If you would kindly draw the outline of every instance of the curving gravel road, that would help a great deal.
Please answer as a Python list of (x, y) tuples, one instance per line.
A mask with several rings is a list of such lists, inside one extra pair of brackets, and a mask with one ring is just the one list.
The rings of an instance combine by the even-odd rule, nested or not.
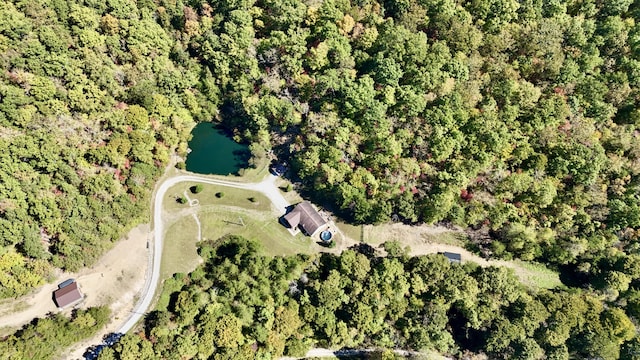
[(120, 326), (116, 332), (125, 333), (129, 331), (146, 313), (153, 299), (158, 286), (160, 273), (160, 267), (162, 255), (164, 231), (164, 224), (162, 220), (162, 205), (165, 194), (173, 186), (183, 182), (193, 182), (237, 188), (260, 192), (268, 198), (274, 205), (277, 210), (284, 214), (289, 205), (288, 201), (284, 198), (275, 184), (276, 177), (272, 175), (268, 175), (261, 183), (240, 183), (222, 180), (212, 179), (206, 177), (193, 175), (180, 175), (168, 179), (162, 182), (155, 193), (153, 212), (153, 247), (150, 252), (150, 266), (151, 272), (147, 277), (140, 299), (132, 311), (128, 319)]

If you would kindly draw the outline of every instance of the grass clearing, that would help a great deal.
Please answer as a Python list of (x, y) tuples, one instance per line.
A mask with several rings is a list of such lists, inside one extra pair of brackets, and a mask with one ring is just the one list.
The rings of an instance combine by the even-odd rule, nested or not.
[[(262, 250), (265, 255), (280, 256), (302, 253), (310, 254), (325, 249), (310, 238), (300, 233), (294, 236), (269, 212), (259, 211), (228, 206), (217, 205), (201, 206), (196, 213), (200, 221), (203, 240), (214, 240), (227, 235), (238, 235), (250, 239), (254, 239), (262, 244)], [(176, 213), (177, 218), (169, 227), (165, 235), (164, 252), (161, 267), (161, 275), (163, 279), (168, 279), (176, 272), (188, 273), (197, 267), (201, 260), (197, 253), (197, 225), (192, 214), (183, 214), (179, 215)]]
[(525, 262), (520, 260), (509, 261), (501, 260), (488, 260), (468, 251), (465, 247), (467, 243), (466, 235), (462, 232), (447, 229), (442, 227), (420, 226), (411, 226), (398, 223), (394, 224), (366, 225), (360, 226), (343, 223), (336, 223), (344, 236), (356, 242), (364, 242), (374, 246), (378, 246), (386, 241), (394, 240), (409, 247), (414, 255), (448, 251), (461, 253), (465, 261), (471, 261), (483, 266), (506, 266), (514, 269), (515, 273), (524, 285), (537, 289), (543, 288), (548, 289), (563, 286), (559, 274), (540, 263)]
[(161, 278), (166, 279), (170, 277), (175, 273), (187, 273), (193, 270), (200, 262), (200, 258), (197, 253), (197, 224), (191, 215), (187, 215), (172, 224), (168, 229), (165, 235), (163, 254), (161, 262)]
[(361, 241), (373, 245), (379, 245), (387, 241), (398, 241), (402, 243), (407, 243), (408, 239), (412, 242), (418, 241), (422, 243), (435, 243), (463, 247), (465, 244), (466, 236), (461, 232), (447, 229), (442, 227), (422, 226), (414, 226), (397, 223), (390, 223), (375, 225), (363, 225), (357, 226), (341, 223), (338, 225), (344, 233), (354, 241)]
[(513, 262), (516, 266), (514, 268), (516, 273), (523, 283), (534, 288), (538, 288), (551, 289), (563, 286), (562, 282), (561, 282), (559, 273), (553, 270), (548, 268), (544, 265), (539, 263), (527, 262), (520, 260), (514, 260)]
[(245, 209), (212, 207), (201, 211), (199, 215), (202, 226), (203, 239), (217, 239), (229, 234), (238, 235), (250, 239), (254, 239), (261, 243), (264, 253), (268, 255), (291, 255), (299, 253), (310, 253), (319, 251), (322, 247), (315, 243), (310, 238), (298, 233), (295, 237), (281, 224), (275, 216)]
[[(183, 249), (178, 244), (185, 243), (195, 249), (195, 240), (197, 236), (196, 224), (191, 215), (185, 215), (192, 212), (196, 212), (201, 223), (202, 239), (217, 239), (223, 236), (231, 234), (257, 240), (262, 243), (265, 253), (269, 255), (287, 255), (299, 253), (309, 253), (325, 249), (300, 233), (294, 237), (279, 221), (278, 216), (283, 214), (273, 214), (271, 201), (261, 193), (247, 190), (210, 184), (202, 184), (203, 190), (197, 194), (193, 194), (189, 189), (199, 183), (187, 182), (175, 186), (168, 191), (165, 200), (165, 210), (173, 213), (180, 218), (172, 227), (179, 226), (175, 231), (168, 230), (165, 243), (173, 242), (176, 248), (170, 250), (179, 253), (187, 251), (194, 253), (195, 250)], [(200, 204), (196, 207), (191, 207), (187, 204), (180, 204), (175, 200), (177, 196), (181, 196), (186, 191), (190, 199), (197, 199)], [(162, 276), (171, 276), (172, 272), (168, 272)], [(171, 270), (180, 268), (172, 265)], [(187, 258), (187, 255), (178, 257)], [(190, 226), (191, 230), (185, 228)]]
[(358, 225), (354, 225), (342, 222), (335, 220), (336, 225), (344, 235), (346, 237), (356, 242), (361, 242), (362, 226)]
[(456, 231), (446, 231), (441, 233), (433, 234), (422, 234), (422, 238), (431, 243), (437, 243), (455, 246), (464, 247), (467, 241), (467, 237), (464, 233)]
[[(167, 256), (163, 257), (162, 276), (166, 279), (176, 272), (189, 272), (197, 266), (200, 260), (196, 249), (197, 225), (192, 216), (195, 212), (200, 220), (203, 240), (220, 238), (226, 235), (237, 235), (256, 240), (262, 244), (263, 252), (267, 255), (290, 255), (300, 253), (337, 252), (353, 243), (364, 242), (376, 247), (385, 242), (394, 240), (408, 246), (414, 255), (449, 251), (462, 253), (464, 259), (486, 266), (491, 265), (512, 267), (525, 286), (549, 289), (562, 286), (558, 273), (547, 268), (542, 264), (530, 263), (522, 261), (498, 261), (484, 259), (466, 250), (467, 239), (465, 233), (443, 227), (425, 226), (411, 226), (398, 223), (390, 223), (378, 225), (353, 225), (335, 221), (339, 231), (336, 238), (338, 248), (328, 249), (318, 244), (313, 240), (301, 234), (294, 236), (279, 222), (278, 215), (273, 212), (270, 200), (260, 193), (247, 190), (202, 183), (203, 189), (199, 194), (193, 194), (189, 189), (198, 183), (190, 182), (177, 185), (168, 191), (165, 199), (165, 209), (174, 220), (166, 235), (165, 251)], [(197, 199), (200, 205), (191, 208), (188, 204), (180, 204), (175, 200), (177, 196), (182, 196), (185, 191), (190, 199)], [(286, 194), (292, 204), (292, 199), (301, 199), (295, 190)], [(279, 178), (276, 184), (286, 186), (286, 182)]]
[[(201, 207), (212, 205), (221, 206), (236, 206), (253, 210), (269, 212), (271, 209), (271, 201), (261, 193), (247, 190), (223, 186), (190, 182), (187, 182), (176, 185), (168, 190), (163, 201), (165, 210), (189, 209), (189, 204), (181, 204), (176, 201), (177, 197), (181, 197), (186, 192), (188, 197), (193, 200), (197, 199)], [(204, 188), (199, 194), (193, 194), (189, 188), (197, 184), (201, 184)], [(250, 201), (251, 197), (255, 201)]]

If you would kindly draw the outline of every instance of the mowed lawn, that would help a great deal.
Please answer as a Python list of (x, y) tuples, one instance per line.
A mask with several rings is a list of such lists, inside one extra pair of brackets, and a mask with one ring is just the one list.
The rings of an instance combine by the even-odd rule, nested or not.
[[(312, 239), (299, 233), (295, 236), (291, 235), (284, 226), (279, 223), (278, 219), (257, 211), (227, 206), (204, 206), (196, 214), (200, 222), (203, 240), (215, 240), (227, 235), (237, 235), (250, 239), (256, 239), (262, 246), (262, 250), (266, 255), (279, 256), (301, 253), (309, 253), (317, 252), (323, 249), (319, 244), (314, 243)], [(164, 250), (162, 261), (162, 277), (167, 278), (178, 272), (188, 273), (193, 270), (201, 261), (197, 253), (197, 224), (191, 213), (179, 217), (168, 229), (165, 235)]]
[(193, 194), (190, 189), (199, 183), (184, 182), (174, 186), (167, 191), (164, 200), (163, 198), (164, 209), (170, 211), (190, 208), (188, 204), (182, 204), (177, 201), (178, 198), (184, 196), (185, 192), (189, 199), (197, 199), (201, 207), (210, 205), (235, 206), (253, 210), (266, 211), (271, 211), (271, 204), (270, 200), (260, 193), (242, 189), (206, 184), (201, 184), (203, 189), (199, 194)]
[(262, 214), (255, 211), (228, 208), (206, 209), (199, 214), (202, 225), (204, 239), (217, 239), (226, 235), (238, 235), (250, 239), (254, 239), (262, 244), (262, 251), (268, 255), (288, 255), (300, 253), (311, 253), (321, 251), (321, 246), (313, 242), (311, 238), (299, 233), (294, 237), (280, 222), (278, 218), (270, 216), (267, 212)]
[(168, 228), (165, 234), (163, 254), (161, 262), (161, 278), (165, 279), (172, 276), (175, 273), (188, 273), (196, 268), (200, 261), (200, 258), (197, 253), (197, 225), (194, 219), (190, 214), (182, 217)]
[[(279, 222), (279, 217), (284, 214), (276, 214), (273, 210), (270, 200), (260, 193), (246, 190), (207, 184), (202, 184), (204, 190), (194, 195), (189, 189), (197, 183), (184, 183), (175, 186), (168, 191), (164, 201), (165, 219), (167, 223), (161, 269), (163, 279), (167, 278), (178, 272), (187, 273), (193, 270), (201, 261), (197, 253), (198, 226), (192, 214), (197, 216), (201, 225), (202, 240), (215, 240), (227, 235), (237, 235), (250, 239), (254, 239), (261, 243), (263, 252), (268, 255), (288, 255), (300, 253), (313, 253), (327, 249), (300, 233), (294, 236)], [(182, 196), (185, 191), (190, 199), (198, 199), (199, 205), (192, 207), (187, 204), (179, 204), (175, 197)]]

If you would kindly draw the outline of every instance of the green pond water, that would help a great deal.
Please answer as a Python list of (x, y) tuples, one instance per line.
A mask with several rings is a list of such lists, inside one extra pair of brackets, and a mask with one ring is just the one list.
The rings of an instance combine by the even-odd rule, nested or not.
[(248, 167), (248, 162), (251, 156), (248, 146), (237, 143), (225, 134), (225, 132), (210, 123), (201, 123), (196, 125), (192, 131), (192, 137), (188, 145), (191, 150), (186, 159), (186, 169), (192, 172), (204, 174), (215, 174), (220, 175), (237, 174), (240, 169)]

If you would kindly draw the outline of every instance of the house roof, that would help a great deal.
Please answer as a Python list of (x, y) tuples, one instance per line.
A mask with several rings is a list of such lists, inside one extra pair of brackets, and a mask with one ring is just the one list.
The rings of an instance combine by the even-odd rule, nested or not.
[(460, 263), (461, 261), (461, 254), (457, 253), (445, 252), (442, 254), (450, 260), (448, 261)]
[(60, 289), (70, 285), (74, 283), (76, 281), (73, 279), (68, 279), (63, 282), (59, 284), (58, 283), (58, 288)]
[(72, 282), (72, 283), (64, 287), (59, 289), (54, 292), (54, 300), (58, 307), (62, 308), (67, 306), (81, 299), (82, 295), (79, 290), (76, 282)]
[(301, 214), (300, 216), (300, 211), (292, 211), (284, 216), (284, 217), (292, 228), (299, 226)]
[(303, 201), (295, 206), (292, 211), (284, 216), (285, 219), (293, 229), (298, 225), (304, 232), (310, 236), (312, 236), (325, 225), (327, 222), (308, 201)]

